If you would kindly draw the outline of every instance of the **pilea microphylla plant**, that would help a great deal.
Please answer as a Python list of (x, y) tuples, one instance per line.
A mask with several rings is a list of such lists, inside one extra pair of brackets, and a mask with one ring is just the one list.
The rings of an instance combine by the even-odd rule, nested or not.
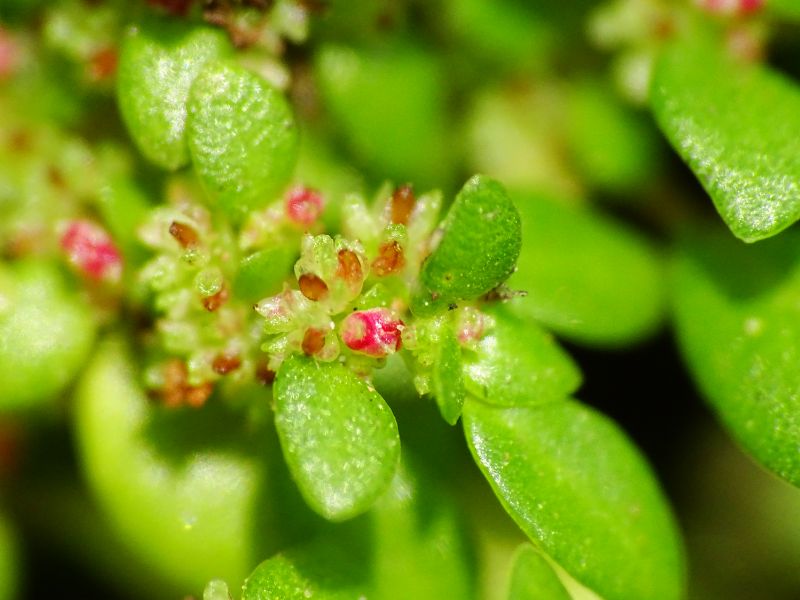
[[(77, 585), (77, 597), (229, 600), (306, 599), (568, 599), (795, 598), (800, 591), (800, 519), (800, 318), (800, 241), (790, 226), (800, 218), (800, 5), (793, 0), (576, 0), (569, 8), (552, 0), (91, 0), (2, 0), (0, 21), (0, 599), (51, 597)], [(736, 461), (737, 449), (683, 451), (668, 419), (660, 426), (669, 451), (652, 454), (657, 472), (619, 425), (600, 411), (616, 407), (591, 392), (610, 355), (635, 363), (669, 364), (672, 347), (650, 340), (669, 322), (682, 360), (727, 434), (775, 479)], [(634, 386), (635, 406), (663, 415), (686, 410), (676, 402), (657, 403), (658, 382), (637, 383), (635, 365), (612, 373), (614, 395)], [(50, 575), (58, 559), (83, 574), (65, 583)], [(647, 434), (626, 420), (625, 428), (647, 448)], [(710, 440), (710, 424), (690, 425)], [(666, 453), (681, 469), (662, 470)]]

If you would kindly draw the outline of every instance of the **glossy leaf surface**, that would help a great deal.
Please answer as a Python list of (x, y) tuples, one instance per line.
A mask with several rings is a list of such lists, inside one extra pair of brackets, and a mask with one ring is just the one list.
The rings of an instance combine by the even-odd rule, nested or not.
[(725, 424), (747, 451), (766, 467), (796, 485), (800, 485), (800, 373), (800, 307), (797, 300), (800, 289), (800, 247), (797, 236), (791, 232), (753, 247), (745, 246), (722, 231), (712, 235), (684, 239), (673, 268), (673, 302), (680, 347), (696, 381)]
[(274, 387), (276, 426), (287, 463), (305, 499), (316, 512), (331, 520), (344, 520), (366, 511), (390, 484), (399, 460), (400, 446), (396, 421), (382, 397), (364, 381), (340, 363), (322, 363), (309, 358), (293, 357), (283, 363), (278, 373)]
[(634, 231), (602, 214), (567, 206), (540, 195), (532, 194), (515, 194), (514, 198), (521, 214), (524, 244), (517, 264), (517, 270), (508, 281), (509, 288), (527, 291), (527, 296), (509, 302), (510, 309), (523, 318), (533, 318), (558, 335), (580, 343), (592, 345), (623, 345), (641, 338), (652, 332), (660, 324), (664, 308), (664, 272), (660, 258), (648, 242)]
[(187, 113), (186, 105), (190, 87), (194, 79), (207, 62), (227, 55), (233, 50), (225, 34), (222, 30), (169, 21), (153, 21), (134, 26), (124, 40), (121, 48), (117, 78), (117, 93), (120, 110), (129, 132), (139, 149), (149, 160), (166, 169), (174, 170), (188, 163), (189, 157), (185, 134)]
[(543, 556), (531, 545), (525, 543), (516, 553), (512, 569), (508, 600), (528, 600), (532, 599), (545, 600), (571, 600), (571, 596), (564, 587), (551, 566)]
[(462, 420), (473, 456), (506, 510), (528, 536), (573, 577), (608, 600), (678, 599), (683, 596), (684, 572), (681, 546), (670, 511), (645, 461), (620, 430), (607, 418), (573, 401), (557, 402), (533, 408), (495, 408), (469, 399), (465, 405)]
[(75, 377), (87, 358), (94, 340), (96, 325), (88, 307), (74, 291), (69, 289), (63, 276), (56, 265), (42, 262), (20, 262), (0, 271), (0, 413), (30, 408), (53, 399)]
[(443, 231), (441, 241), (422, 266), (421, 280), (426, 289), (440, 301), (475, 298), (491, 290), (506, 280), (513, 271), (520, 252), (521, 242), (521, 231), (520, 216), (517, 209), (500, 183), (486, 176), (476, 175), (467, 182), (458, 194), (442, 225)]
[(465, 365), (464, 370), (467, 388), (472, 395), (488, 403), (500, 406), (517, 406), (541, 404), (566, 398), (579, 387), (581, 380), (580, 371), (568, 354), (559, 347), (551, 335), (540, 328), (533, 322), (520, 319), (502, 308), (490, 312), (496, 324), (479, 342), (475, 352), (465, 352)]
[(691, 168), (711, 197), (722, 218), (736, 236), (749, 243), (777, 234), (800, 218), (800, 138), (795, 134), (800, 128), (800, 87), (785, 77), (763, 66), (740, 64), (725, 56), (722, 48), (695, 35), (691, 41), (676, 41), (663, 56), (655, 72), (652, 89), (652, 105), (659, 124), (676, 150)]
[(231, 414), (219, 403), (210, 403), (200, 411), (166, 411), (155, 407), (138, 382), (139, 374), (122, 343), (114, 338), (102, 344), (79, 385), (76, 397), (76, 426), (81, 459), (92, 490), (119, 535), (134, 551), (177, 586), (199, 592), (210, 578), (220, 577), (236, 585), (243, 580), (263, 550), (275, 544), (276, 531), (272, 512), (274, 507), (267, 492), (268, 470), (263, 451), (266, 432), (258, 428), (247, 428), (239, 415)]
[(191, 88), (188, 105), (187, 137), (192, 160), (198, 173), (218, 206), (233, 219), (241, 219), (250, 211), (268, 205), (288, 182), (296, 162), (298, 150), (298, 131), (290, 106), (282, 94), (259, 76), (231, 63), (217, 62), (207, 65), (196, 78)]

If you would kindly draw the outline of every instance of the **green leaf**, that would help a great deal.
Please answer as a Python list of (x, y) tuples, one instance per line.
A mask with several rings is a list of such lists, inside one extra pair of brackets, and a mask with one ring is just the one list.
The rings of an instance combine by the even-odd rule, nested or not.
[(517, 266), (517, 270), (507, 283), (508, 287), (527, 291), (527, 297), (514, 300), (508, 304), (513, 312), (523, 318), (536, 320), (559, 335), (576, 342), (591, 345), (625, 345), (648, 335), (660, 324), (664, 309), (664, 274), (660, 258), (645, 238), (621, 224), (599, 213), (570, 207), (541, 195), (520, 193), (513, 195), (521, 215), (524, 242)]
[(324, 107), (330, 112), (331, 119), (338, 127), (347, 145), (359, 161), (369, 167), (381, 177), (389, 177), (398, 181), (411, 181), (422, 187), (440, 186), (451, 180), (453, 162), (448, 144), (445, 79), (435, 56), (409, 44), (383, 44), (381, 50), (366, 52), (338, 45), (325, 45), (315, 59), (315, 73)]
[(117, 96), (120, 110), (129, 132), (139, 149), (149, 160), (166, 169), (174, 170), (188, 163), (189, 158), (185, 134), (187, 113), (186, 104), (192, 82), (206, 62), (231, 54), (232, 48), (223, 30), (198, 26), (172, 20), (145, 22), (131, 28), (121, 47), (117, 77)]
[(788, 79), (763, 66), (738, 63), (724, 54), (723, 43), (714, 44), (698, 35), (674, 43), (663, 55), (655, 71), (651, 97), (654, 111), (659, 124), (671, 143), (693, 171), (710, 196), (723, 219), (734, 234), (745, 241), (752, 242), (775, 235), (800, 218), (800, 138), (796, 134), (800, 126), (800, 88)]
[(530, 544), (523, 544), (517, 551), (514, 559), (508, 596), (508, 600), (571, 600), (571, 596), (564, 587), (552, 567), (542, 555)]
[(800, 389), (800, 307), (797, 300), (800, 289), (800, 238), (792, 232), (754, 246), (745, 246), (721, 232), (712, 235), (686, 237), (674, 262), (672, 283), (675, 320), (680, 348), (698, 384), (727, 427), (744, 447), (763, 465), (795, 485), (800, 486)]
[[(373, 590), (378, 600), (439, 600), (445, 598), (464, 599), (473, 598), (472, 568), (464, 524), (460, 518), (458, 507), (453, 498), (432, 475), (421, 468), (413, 468), (417, 463), (410, 461), (404, 447), (404, 460), (388, 490), (373, 507), (369, 514), (373, 535), (371, 543), (373, 562), (371, 569), (374, 581)], [(416, 461), (423, 460), (415, 455)]]
[(287, 517), (278, 515), (272, 484), (276, 479), (268, 465), (265, 444), (269, 431), (250, 423), (214, 399), (198, 411), (171, 411), (157, 408), (139, 384), (139, 372), (123, 342), (115, 338), (102, 343), (77, 388), (75, 409), (76, 432), (82, 465), (92, 491), (116, 533), (137, 554), (177, 587), (199, 592), (211, 577), (221, 577), (238, 585), (265, 552), (274, 552)]
[(636, 449), (609, 419), (573, 401), (552, 403), (533, 408), (496, 408), (468, 399), (462, 417), (468, 442), (475, 459), (506, 510), (528, 536), (573, 577), (609, 600), (668, 600), (684, 597), (684, 570), (681, 546), (670, 511), (649, 468)]
[(296, 162), (298, 151), (298, 131), (290, 106), (282, 94), (259, 76), (235, 65), (223, 62), (215, 62), (207, 65), (196, 78), (191, 88), (188, 104), (187, 137), (192, 160), (198, 173), (213, 197), (214, 203), (235, 220), (241, 220), (249, 211), (260, 208), (273, 201), (288, 182)]
[(639, 115), (624, 105), (612, 89), (598, 81), (589, 80), (579, 82), (567, 88), (566, 117), (565, 128), (572, 157), (580, 171), (590, 184), (612, 192), (634, 194), (638, 197), (644, 196), (641, 189), (654, 181), (661, 159), (657, 131)]
[(388, 406), (375, 390), (341, 363), (321, 363), (309, 358), (293, 357), (284, 362), (277, 375), (274, 386), (276, 426), (287, 463), (305, 499), (314, 510), (329, 520), (340, 521), (353, 517), (367, 510), (389, 485), (399, 460), (400, 446), (396, 422)]
[(297, 251), (286, 245), (280, 245), (275, 247), (257, 251), (244, 258), (240, 263), (234, 286), (234, 290), (239, 297), (250, 302), (254, 302), (280, 292), (283, 284), (293, 275), (292, 270), (297, 257)]
[(520, 252), (521, 238), (520, 215), (502, 185), (489, 177), (476, 175), (467, 182), (458, 194), (442, 225), (443, 231), (441, 241), (422, 266), (421, 282), (430, 294), (439, 301), (477, 298), (503, 283), (513, 271)]
[(782, 18), (795, 20), (800, 19), (800, 5), (794, 0), (770, 0), (765, 3), (765, 8), (769, 11)]
[(53, 264), (35, 261), (24, 261), (8, 266), (0, 265), (0, 413), (29, 409), (53, 400), (77, 374), (89, 354), (94, 340), (96, 325), (88, 305), (66, 283), (59, 269)]
[(17, 588), (18, 574), (20, 571), (17, 559), (18, 555), (15, 536), (14, 537), (10, 523), (4, 515), (0, 514), (0, 600), (14, 600), (17, 596), (16, 592)]
[(461, 413), (466, 394), (463, 372), (461, 348), (453, 330), (451, 322), (448, 318), (440, 329), (440, 338), (438, 344), (438, 358), (432, 368), (433, 394), (440, 412), (445, 421), (451, 425), (455, 425)]
[(367, 597), (368, 581), (366, 570), (367, 565), (360, 554), (354, 555), (352, 545), (344, 549), (331, 538), (323, 538), (318, 541), (277, 555), (261, 563), (244, 583), (242, 600), (306, 600), (311, 597), (317, 600), (354, 600)]
[(516, 406), (533, 405), (565, 399), (581, 385), (581, 375), (579, 369), (568, 355), (556, 344), (551, 335), (539, 328), (535, 323), (517, 318), (505, 310), (501, 309), (489, 312), (495, 320), (495, 326), (479, 342), (475, 352), (465, 352), (464, 374), (468, 391), (477, 398), (497, 406)]

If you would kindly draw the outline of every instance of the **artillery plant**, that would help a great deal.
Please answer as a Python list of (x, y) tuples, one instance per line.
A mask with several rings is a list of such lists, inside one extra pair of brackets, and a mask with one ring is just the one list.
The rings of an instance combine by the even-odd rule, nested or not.
[[(573, 396), (583, 383), (580, 368), (553, 335), (580, 347), (621, 348), (656, 332), (670, 302), (678, 342), (690, 370), (727, 429), (759, 463), (795, 485), (800, 484), (800, 246), (793, 231), (764, 242), (800, 218), (800, 93), (795, 82), (764, 64), (770, 35), (800, 16), (793, 2), (624, 0), (567, 15), (546, 1), (439, 0), (433, 3), (192, 0), (31, 2), (10, 0), (0, 9), (0, 372), (0, 483), (12, 517), (0, 522), (0, 600), (12, 599), (21, 560), (13, 530), (38, 531), (131, 597), (228, 599), (495, 598), (675, 600), (687, 596), (686, 558), (676, 520), (650, 466), (617, 424)], [(684, 192), (646, 110), (706, 190), (730, 233), (680, 198)], [(657, 234), (658, 242), (580, 199), (609, 199)], [(586, 69), (600, 51), (558, 46), (586, 24), (592, 41), (608, 53), (603, 68)], [(58, 444), (68, 427), (76, 455)]]

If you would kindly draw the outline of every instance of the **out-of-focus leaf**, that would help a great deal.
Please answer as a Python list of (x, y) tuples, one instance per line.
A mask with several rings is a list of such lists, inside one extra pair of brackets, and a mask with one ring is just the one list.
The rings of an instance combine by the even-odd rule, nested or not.
[(305, 499), (314, 510), (328, 519), (338, 521), (350, 518), (366, 511), (388, 487), (396, 470), (400, 453), (400, 443), (395, 419), (382, 397), (369, 385), (341, 363), (322, 363), (309, 358), (293, 357), (283, 363), (274, 384), (276, 426), (287, 463)]
[(608, 600), (664, 600), (681, 598), (684, 594), (684, 568), (681, 544), (668, 506), (647, 464), (621, 431), (608, 419), (574, 401), (556, 402), (532, 408), (496, 408), (468, 399), (461, 417), (473, 456), (506, 510), (529, 537), (573, 577)]
[(16, 542), (10, 525), (4, 516), (0, 514), (0, 600), (14, 600), (17, 596), (17, 583), (19, 578), (20, 566), (17, 560)]
[(508, 600), (571, 600), (571, 596), (564, 587), (551, 566), (534, 547), (529, 544), (525, 544), (518, 549), (512, 569)]
[(329, 45), (322, 48), (317, 56), (315, 72), (324, 104), (352, 151), (360, 161), (381, 177), (389, 177), (401, 182), (410, 181), (422, 187), (439, 186), (450, 182), (452, 172), (451, 147), (447, 146), (448, 135), (446, 118), (444, 76), (434, 57), (413, 46), (397, 45), (378, 51), (366, 52), (342, 46)]
[(744, 447), (763, 465), (795, 485), (800, 486), (800, 388), (800, 337), (800, 239), (791, 232), (753, 247), (746, 246), (721, 232), (684, 238), (676, 258), (672, 275), (673, 301), (679, 344), (696, 381), (727, 427)]
[(248, 434), (241, 415), (230, 413), (220, 402), (210, 402), (202, 410), (171, 412), (155, 407), (139, 383), (139, 374), (124, 345), (118, 338), (102, 343), (77, 388), (75, 412), (80, 459), (93, 492), (117, 533), (135, 552), (177, 586), (200, 593), (207, 581), (217, 576), (239, 585), (257, 559), (253, 541), (258, 539), (258, 550), (275, 547), (277, 529), (268, 491), (268, 468), (264, 456), (265, 431), (253, 427)]
[(668, 48), (657, 65), (652, 86), (652, 104), (658, 123), (676, 150), (687, 163), (711, 197), (723, 220), (737, 237), (749, 242), (769, 237), (783, 230), (800, 218), (800, 139), (796, 134), (800, 127), (800, 87), (780, 74), (760, 65), (740, 64), (724, 54), (724, 46), (697, 35), (677, 41)]
[(507, 286), (527, 292), (527, 297), (516, 299), (509, 303), (511, 310), (523, 318), (532, 318), (561, 336), (583, 344), (617, 346), (633, 342), (651, 333), (660, 324), (664, 309), (664, 272), (660, 258), (645, 238), (622, 224), (598, 213), (566, 206), (538, 194), (513, 194), (522, 218), (523, 243), (515, 274), (510, 277)]
[(0, 265), (0, 413), (32, 408), (56, 397), (77, 374), (89, 354), (94, 340), (96, 325), (88, 306), (74, 291), (70, 290), (56, 265), (37, 261), (24, 261), (8, 266)]

